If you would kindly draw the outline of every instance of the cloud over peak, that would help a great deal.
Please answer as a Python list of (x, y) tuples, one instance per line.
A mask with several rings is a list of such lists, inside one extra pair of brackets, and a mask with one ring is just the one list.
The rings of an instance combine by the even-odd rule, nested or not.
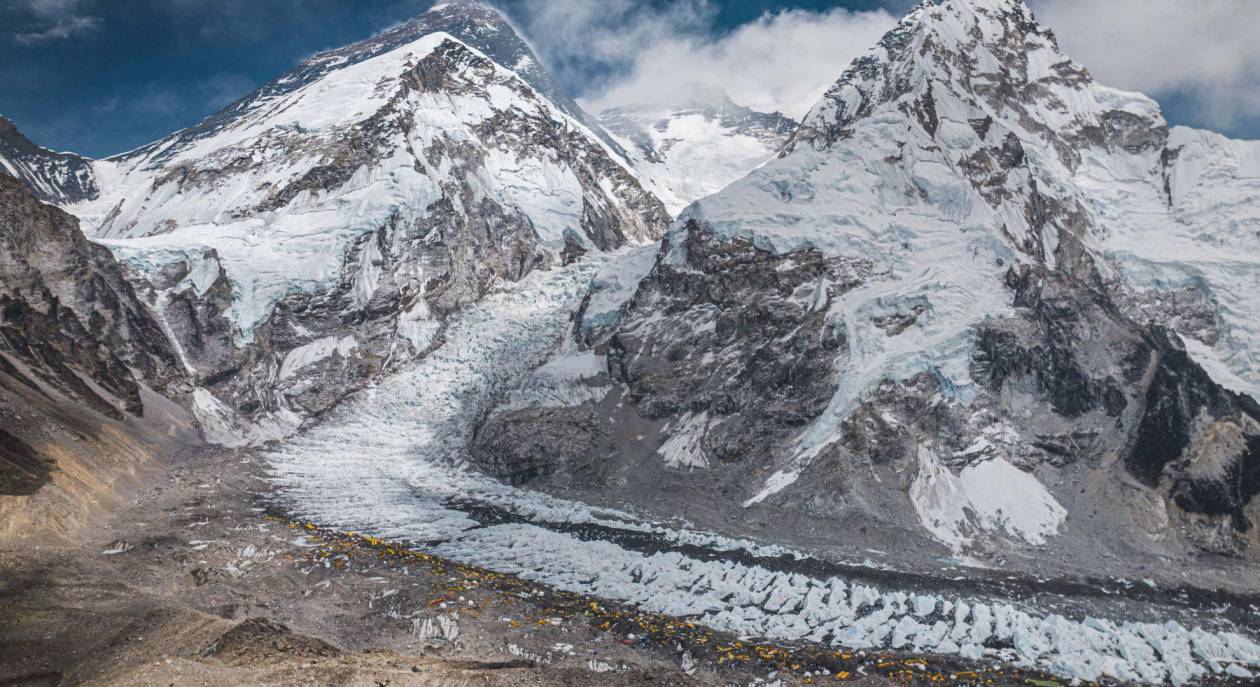
[[(895, 13), (883, 9), (856, 11), (841, 7), (820, 11), (789, 9), (773, 10), (737, 27), (720, 25), (720, 0), (497, 0), (517, 11), (512, 12), (543, 58), (591, 111), (648, 100), (694, 81), (722, 87), (737, 104), (800, 118), (851, 61), (875, 44), (896, 21)], [(1026, 0), (1043, 22), (1055, 30), (1066, 52), (1088, 67), (1102, 83), (1151, 95), (1162, 103), (1170, 120), (1254, 139), (1260, 129), (1260, 55), (1254, 31), (1260, 24), (1260, 0)], [(906, 9), (912, 2), (887, 0), (884, 7)]]
[(520, 16), (527, 34), (564, 82), (588, 84), (578, 95), (585, 106), (594, 111), (645, 100), (695, 81), (723, 88), (736, 103), (764, 111), (778, 111), (800, 118), (855, 57), (872, 47), (897, 19), (885, 10), (855, 11), (839, 8), (819, 12), (795, 9), (770, 12), (728, 31), (717, 27), (717, 6), (706, 0), (684, 0), (663, 5), (633, 0), (527, 0)]
[(1039, 20), (1054, 29), (1063, 50), (1088, 68), (1101, 83), (1142, 92), (1161, 101), (1166, 108), (1199, 125), (1221, 130), (1235, 129), (1254, 138), (1260, 122), (1260, 51), (1257, 47), (1257, 29), (1260, 25), (1260, 0), (1112, 0), (1028, 0)]

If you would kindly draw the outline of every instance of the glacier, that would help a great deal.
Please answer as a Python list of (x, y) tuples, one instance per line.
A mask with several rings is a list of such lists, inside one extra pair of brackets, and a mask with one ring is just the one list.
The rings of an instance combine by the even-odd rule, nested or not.
[[(1032, 603), (887, 589), (838, 576), (820, 578), (774, 568), (785, 554), (807, 561), (809, 554), (647, 520), (628, 512), (591, 506), (507, 486), (471, 468), (463, 451), (478, 418), (499, 397), (521, 384), (564, 341), (566, 328), (586, 286), (606, 258), (590, 258), (566, 268), (532, 274), (516, 284), (506, 284), (460, 314), (441, 348), (346, 402), (322, 423), (266, 452), (269, 471), (282, 503), (292, 515), (335, 528), (363, 533), (566, 590), (630, 603), (648, 610), (689, 618), (717, 629), (778, 640), (824, 642), (847, 648), (894, 648), (1006, 661), (1072, 678), (1183, 684), (1211, 675), (1247, 676), (1260, 671), (1260, 643), (1235, 629), (1207, 629), (1178, 622), (1135, 622), (1087, 616), (1071, 618)], [(624, 547), (611, 540), (584, 538), (562, 528), (577, 524), (655, 535), (664, 550), (653, 552)], [(509, 524), (482, 524), (468, 506), (496, 507), (521, 519)], [(1036, 537), (1039, 524), (1020, 512), (1006, 512), (1003, 519)], [(706, 548), (705, 558), (668, 549), (680, 542)], [(590, 362), (572, 360), (568, 374), (582, 374)]]

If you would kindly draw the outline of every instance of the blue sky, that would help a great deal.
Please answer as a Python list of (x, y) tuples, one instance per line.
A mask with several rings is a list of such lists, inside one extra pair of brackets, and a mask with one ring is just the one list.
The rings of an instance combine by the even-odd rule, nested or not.
[[(0, 0), (0, 110), (40, 145), (97, 156), (125, 151), (198, 121), (315, 52), (354, 41), (426, 10), (432, 0)], [(677, 66), (687, 64), (696, 78), (720, 82), (743, 104), (798, 114), (853, 56), (867, 48), (913, 0), (670, 0), (504, 0), (494, 3), (509, 13), (571, 92), (592, 107), (611, 104), (668, 79), (693, 76)], [(1239, 137), (1260, 138), (1260, 49), (1250, 35), (1260, 18), (1256, 0), (1108, 0), (1029, 0), (1041, 17), (1055, 29), (1067, 50), (1109, 84), (1147, 92), (1163, 102), (1169, 120), (1216, 129)]]

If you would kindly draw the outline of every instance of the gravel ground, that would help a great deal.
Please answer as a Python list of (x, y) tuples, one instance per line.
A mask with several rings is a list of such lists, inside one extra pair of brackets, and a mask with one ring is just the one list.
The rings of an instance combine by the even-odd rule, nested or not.
[(311, 523), (291, 522), (270, 508), (258, 460), (250, 452), (193, 451), (149, 485), (130, 494), (121, 508), (85, 528), (77, 544), (27, 543), (0, 546), (0, 685), (219, 685), (223, 684), (454, 685), (596, 685), (861, 684), (1056, 684), (999, 668), (962, 665), (928, 657), (854, 654), (811, 647), (766, 645), (716, 633), (675, 618), (640, 613), (596, 599), (555, 592), (515, 578), (409, 551), (362, 535), (326, 531)]

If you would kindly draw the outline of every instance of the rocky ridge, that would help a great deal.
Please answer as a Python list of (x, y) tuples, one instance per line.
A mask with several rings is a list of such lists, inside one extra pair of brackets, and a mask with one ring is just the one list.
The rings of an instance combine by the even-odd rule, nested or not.
[(25, 137), (11, 120), (0, 115), (0, 174), (5, 174), (21, 181), (28, 186), (39, 200), (55, 204), (65, 204), (94, 199), (99, 195), (90, 159), (71, 153), (51, 151), (35, 144)]
[(124, 272), (107, 249), (87, 240), (74, 217), (37, 199), (22, 182), (0, 174), (0, 336), (0, 363), (7, 374), (33, 388), (45, 383), (66, 396), (111, 417), (142, 413), (141, 384), (159, 390), (176, 389), (182, 377), (173, 349), (160, 328), (125, 277)]
[(187, 413), (160, 394), (178, 397), (189, 389), (175, 351), (158, 322), (127, 280), (125, 271), (107, 249), (86, 239), (74, 217), (37, 199), (21, 181), (0, 174), (0, 537), (65, 538), (116, 501), (121, 492), (155, 467), (162, 449), (196, 440), (195, 428)]

